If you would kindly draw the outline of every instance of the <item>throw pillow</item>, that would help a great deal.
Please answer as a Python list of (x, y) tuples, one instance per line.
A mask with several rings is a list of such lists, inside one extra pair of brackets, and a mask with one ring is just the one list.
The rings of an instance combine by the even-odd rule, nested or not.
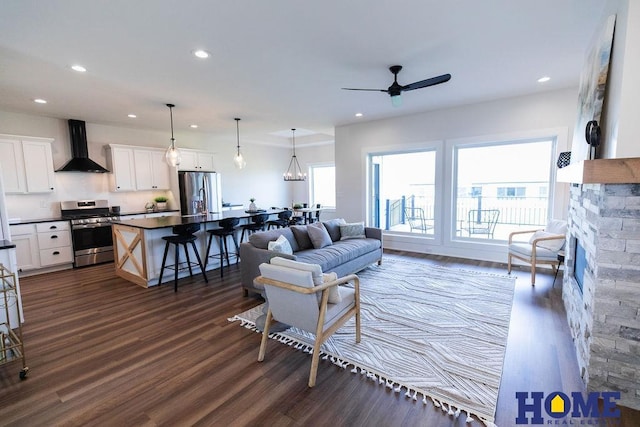
[[(340, 292), (340, 286), (335, 286), (330, 288), (329, 289), (328, 302), (332, 304), (336, 304), (342, 301), (342, 298)], [(333, 272), (328, 273), (323, 273), (323, 283), (333, 281), (338, 279), (337, 273)], [(321, 296), (321, 292), (319, 295)]]
[[(550, 240), (538, 242), (537, 246), (555, 252), (561, 250), (565, 243), (565, 239), (559, 239), (555, 240)], [(543, 231), (536, 231), (532, 236), (528, 242), (531, 243), (536, 239), (547, 237), (556, 236), (556, 234)]]
[(294, 236), (300, 250), (311, 249), (313, 246), (307, 231), (307, 226), (291, 226), (290, 228)]
[(338, 219), (333, 219), (323, 222), (323, 223), (333, 242), (340, 240), (341, 237), (340, 232), (340, 225), (346, 224), (346, 221), (342, 218), (336, 218)]
[(326, 229), (322, 223), (318, 222), (319, 223), (314, 223), (307, 226), (307, 231), (310, 239), (315, 249), (319, 249), (333, 244), (331, 238)]
[(313, 264), (305, 263), (284, 258), (280, 257), (273, 257), (270, 261), (271, 264), (295, 269), (304, 271), (308, 271), (312, 273), (313, 281), (315, 285), (319, 285), (323, 283), (323, 275), (321, 267), (319, 264)]
[(281, 234), (275, 241), (270, 241), (268, 244), (268, 250), (286, 254), (292, 255), (293, 251), (291, 246), (288, 240)]
[(344, 240), (358, 238), (366, 238), (365, 231), (364, 222), (359, 222), (357, 223), (348, 223), (340, 226), (341, 240)]

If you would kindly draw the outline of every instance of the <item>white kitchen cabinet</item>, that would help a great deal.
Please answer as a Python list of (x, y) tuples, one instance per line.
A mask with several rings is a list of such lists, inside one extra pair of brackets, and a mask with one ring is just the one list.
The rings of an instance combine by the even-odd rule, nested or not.
[(181, 161), (178, 170), (185, 170), (208, 171), (212, 172), (215, 171), (214, 162), (214, 153), (204, 151), (185, 149), (180, 149), (181, 157)]
[(135, 174), (136, 190), (166, 190), (170, 188), (170, 176), (171, 170), (169, 166), (165, 161), (165, 150), (141, 149), (133, 149), (134, 156)]
[(70, 225), (68, 221), (52, 221), (34, 224), (22, 224), (10, 225), (11, 237), (11, 241), (16, 244), (16, 253), (18, 272), (24, 272), (41, 268), (73, 263), (73, 254), (71, 238)]
[(53, 140), (48, 138), (24, 137), (5, 135), (0, 135), (0, 166), (6, 194), (45, 193), (55, 191), (55, 179), (51, 146)]
[(109, 145), (111, 165), (110, 163), (112, 174), (112, 187), (113, 191), (136, 191), (136, 183), (134, 153), (132, 147)]
[(36, 228), (35, 224), (21, 224), (19, 225), (10, 225), (11, 240), (16, 246), (17, 271), (20, 272), (36, 269), (40, 267), (38, 242)]
[(55, 185), (52, 151), (50, 142), (43, 142), (27, 140), (23, 140), (22, 145), (26, 175), (27, 193), (42, 193), (54, 191)]

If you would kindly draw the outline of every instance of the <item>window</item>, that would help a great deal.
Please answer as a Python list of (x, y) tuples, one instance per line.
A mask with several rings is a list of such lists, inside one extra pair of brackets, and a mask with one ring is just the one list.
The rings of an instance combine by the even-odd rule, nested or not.
[(313, 206), (319, 204), (324, 207), (335, 207), (336, 203), (335, 174), (335, 166), (332, 164), (326, 164), (322, 165), (314, 165), (310, 166), (310, 200)]
[(554, 144), (552, 140), (546, 139), (534, 141), (523, 141), (462, 145), (454, 147), (456, 178), (454, 209), (456, 235), (461, 238), (506, 240), (509, 232), (539, 226), (544, 226), (548, 220), (552, 152)]

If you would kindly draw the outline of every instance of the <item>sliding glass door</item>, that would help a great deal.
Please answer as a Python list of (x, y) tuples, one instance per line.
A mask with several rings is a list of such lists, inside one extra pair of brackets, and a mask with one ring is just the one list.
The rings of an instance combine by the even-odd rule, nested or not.
[(423, 235), (433, 235), (435, 224), (435, 182), (436, 154), (435, 150), (419, 151), (370, 155), (372, 178), (372, 220), (385, 230), (412, 233)]

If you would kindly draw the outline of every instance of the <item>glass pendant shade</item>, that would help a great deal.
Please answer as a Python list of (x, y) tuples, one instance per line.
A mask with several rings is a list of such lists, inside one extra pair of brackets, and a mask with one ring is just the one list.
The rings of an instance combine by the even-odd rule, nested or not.
[(391, 100), (392, 104), (394, 107), (398, 107), (402, 105), (402, 99), (401, 95), (393, 95), (395, 96), (391, 96)]
[(171, 145), (168, 148), (165, 153), (165, 159), (168, 164), (173, 167), (179, 166), (181, 159), (180, 151), (175, 147), (175, 141), (172, 137)]
[(174, 136), (173, 127), (172, 108), (176, 105), (172, 104), (165, 104), (170, 108), (171, 128), (171, 142), (168, 148), (165, 153), (165, 160), (170, 166), (175, 167), (179, 165), (181, 160), (180, 152), (175, 145), (175, 140)]
[(239, 124), (240, 118), (235, 118), (237, 127), (237, 153), (233, 160), (234, 164), (237, 169), (242, 169), (246, 166), (246, 162), (243, 156), (240, 151), (239, 138)]
[(246, 166), (246, 162), (244, 158), (240, 152), (238, 152), (238, 153), (234, 158), (234, 164), (237, 169), (242, 169)]

